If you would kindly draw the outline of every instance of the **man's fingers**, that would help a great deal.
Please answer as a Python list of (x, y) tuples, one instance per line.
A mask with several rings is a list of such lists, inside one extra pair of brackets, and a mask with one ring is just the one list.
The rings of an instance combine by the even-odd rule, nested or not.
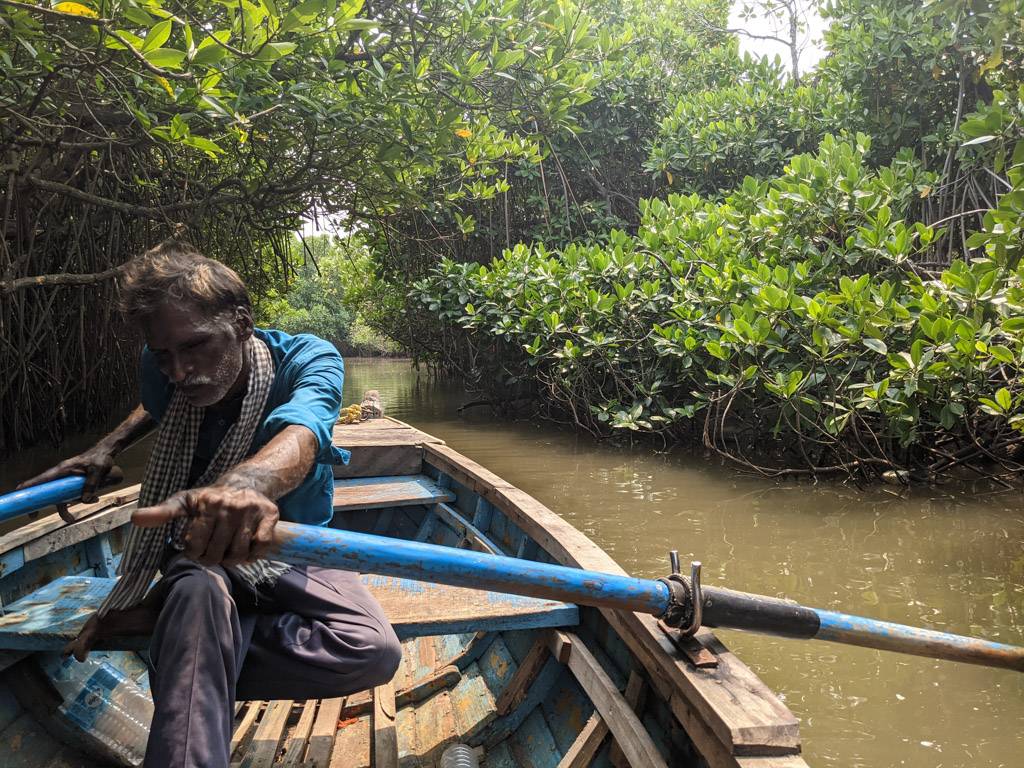
[(54, 480), (73, 475), (80, 475), (83, 473), (62, 464), (51, 468), (36, 476), (24, 481), (16, 486), (16, 490), (20, 490), (42, 484)]
[(81, 499), (85, 503), (90, 503), (95, 502), (98, 498), (97, 491), (102, 484), (110, 468), (93, 464), (89, 466), (85, 472), (85, 479)]
[(215, 523), (211, 534), (204, 549), (199, 552), (198, 562), (204, 565), (215, 565), (221, 563), (228, 548), (232, 543), (238, 531), (238, 525), (241, 521), (224, 514), (219, 514), (214, 519)]
[(279, 518), (277, 514), (263, 516), (260, 520), (255, 533), (252, 538), (250, 556), (253, 559), (257, 559), (265, 554), (273, 543), (274, 539), (273, 533)]
[(250, 560), (250, 548), (256, 528), (256, 523), (253, 515), (247, 515), (237, 529), (230, 546), (223, 560), (223, 565), (236, 565)]
[(155, 506), (137, 509), (131, 516), (132, 523), (139, 527), (146, 528), (158, 527), (174, 519), (185, 517), (191, 515), (191, 506), (187, 500), (187, 494), (173, 497)]

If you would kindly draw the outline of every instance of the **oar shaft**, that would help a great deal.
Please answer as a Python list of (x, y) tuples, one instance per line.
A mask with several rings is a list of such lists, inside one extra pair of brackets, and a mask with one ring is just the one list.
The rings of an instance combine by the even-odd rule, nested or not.
[(35, 510), (56, 504), (74, 502), (81, 498), (85, 478), (81, 476), (69, 476), (0, 496), (0, 523)]
[(790, 601), (720, 588), (704, 587), (704, 623), (709, 626), (735, 629), (789, 638), (822, 640), (908, 654), (1024, 671), (1024, 648), (1006, 644), (804, 606)]
[(275, 532), (275, 544), (269, 556), (294, 564), (321, 566), (545, 598), (654, 614), (663, 613), (668, 603), (668, 589), (662, 582), (582, 570), (521, 559), (355, 532), (279, 522)]
[[(526, 560), (342, 530), (279, 523), (270, 557), (299, 565), (314, 565), (578, 603), (584, 605), (662, 615), (669, 606), (669, 591), (663, 582), (584, 570)], [(817, 639), (1024, 671), (1024, 648), (804, 607), (792, 602), (707, 586), (704, 590), (703, 614), (707, 625), (803, 639)]]
[(912, 627), (900, 624), (816, 609), (821, 625), (815, 638), (845, 644), (981, 665), (1024, 671), (1024, 650), (1015, 646), (943, 632)]

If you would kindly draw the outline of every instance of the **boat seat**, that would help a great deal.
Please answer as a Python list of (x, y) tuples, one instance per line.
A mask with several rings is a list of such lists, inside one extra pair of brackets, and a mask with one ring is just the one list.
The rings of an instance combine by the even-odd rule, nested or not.
[[(474, 632), (573, 626), (579, 623), (578, 608), (574, 605), (548, 600), (447, 586), (405, 579), (363, 574), (363, 581), (381, 604), (400, 638)], [(115, 579), (80, 576), (63, 576), (9, 605), (0, 619), (0, 650), (58, 650), (75, 637), (87, 618), (96, 610), (113, 587)], [(148, 646), (148, 638), (116, 638), (100, 648), (138, 651)]]
[(442, 487), (429, 477), (422, 475), (376, 477), (341, 479), (335, 481), (333, 502), (334, 512), (340, 512), (352, 510), (415, 505), (430, 505), (442, 502), (453, 502), (456, 496), (449, 490)]

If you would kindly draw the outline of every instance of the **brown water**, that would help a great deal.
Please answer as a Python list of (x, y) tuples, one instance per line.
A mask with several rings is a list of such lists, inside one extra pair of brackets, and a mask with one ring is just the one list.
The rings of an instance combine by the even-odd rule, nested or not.
[[(738, 473), (735, 469), (691, 456), (653, 454), (649, 447), (631, 449), (598, 442), (546, 424), (503, 423), (477, 408), (460, 418), (456, 408), (468, 398), (457, 387), (420, 377), (405, 362), (356, 360), (349, 363), (345, 402), (358, 401), (364, 389), (380, 389), (387, 413), (434, 435), (544, 502), (605, 548), (624, 568), (638, 576), (656, 577), (667, 572), (667, 550), (677, 548), (682, 557), (703, 560), (705, 582), (798, 600), (806, 604), (948, 631), (969, 633), (1024, 645), (1024, 506), (1020, 492), (993, 492), (991, 488), (877, 489), (863, 491), (844, 485), (778, 483)], [(1016, 673), (815, 642), (792, 641), (721, 631), (723, 638), (787, 703), (802, 722), (805, 756), (811, 765), (850, 768), (988, 768), (1024, 766), (1024, 676)], [(56, 459), (51, 449), (23, 453), (0, 470), (0, 489)], [(139, 445), (122, 462), (136, 476), (147, 448)], [(81, 436), (59, 453), (66, 454), (90, 443), (91, 436)]]

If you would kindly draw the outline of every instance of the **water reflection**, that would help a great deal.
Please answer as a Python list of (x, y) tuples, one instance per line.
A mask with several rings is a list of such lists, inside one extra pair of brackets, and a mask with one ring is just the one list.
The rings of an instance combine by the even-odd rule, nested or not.
[[(614, 446), (544, 424), (498, 422), (484, 409), (456, 412), (466, 398), (458, 387), (420, 376), (405, 362), (349, 361), (345, 402), (358, 402), (364, 389), (380, 389), (387, 413), (431, 433), (544, 502), (605, 548), (625, 569), (639, 576), (656, 577), (667, 571), (667, 550), (677, 548), (682, 557), (704, 561), (706, 582), (800, 601), (807, 604), (948, 631), (967, 632), (1011, 643), (1024, 643), (1024, 520), (1019, 493), (976, 488), (901, 489), (777, 483), (742, 474), (704, 459)], [(1024, 675), (817, 642), (797, 642), (722, 631), (723, 638), (802, 718), (806, 757), (812, 765), (851, 768), (1007, 768), (1024, 765)], [(43, 448), (21, 453), (0, 468), (0, 490), (91, 443), (95, 436), (80, 436), (59, 451)], [(137, 477), (148, 450), (143, 444), (122, 457), (122, 464)]]

